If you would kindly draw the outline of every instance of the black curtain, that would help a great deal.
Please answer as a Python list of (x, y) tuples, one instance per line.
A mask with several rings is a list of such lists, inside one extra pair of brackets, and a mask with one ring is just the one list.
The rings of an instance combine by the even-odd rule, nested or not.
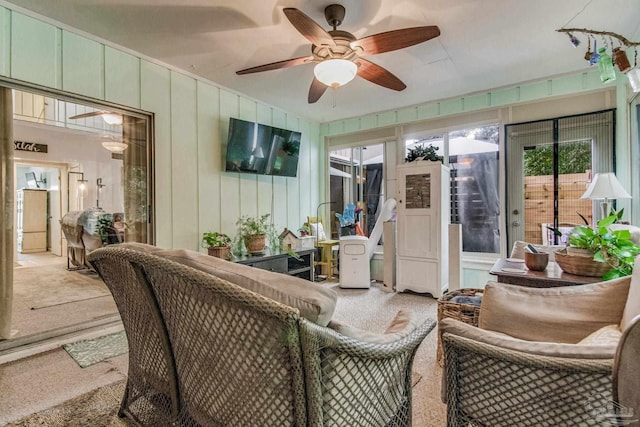
[(369, 165), (366, 165), (366, 172), (365, 195), (367, 221), (365, 233), (368, 235), (375, 225), (379, 202), (381, 193), (383, 169), (383, 164), (373, 164)]

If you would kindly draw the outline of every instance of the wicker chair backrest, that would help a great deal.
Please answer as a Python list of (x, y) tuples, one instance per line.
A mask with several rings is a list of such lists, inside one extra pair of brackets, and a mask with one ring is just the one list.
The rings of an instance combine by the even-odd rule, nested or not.
[(145, 281), (153, 293), (145, 298), (157, 301), (161, 318), (166, 329), (178, 379), (181, 409), (180, 425), (269, 426), (306, 425), (306, 402), (299, 336), (299, 318), (298, 311), (216, 277), (164, 258), (125, 249), (105, 248), (94, 252), (108, 252), (137, 268), (139, 285)]
[(92, 252), (88, 258), (91, 263), (112, 293), (126, 331), (129, 349), (129, 362), (127, 390), (120, 409), (143, 425), (166, 424), (173, 422), (177, 418), (180, 411), (175, 365), (168, 338), (168, 334), (155, 297), (149, 285), (142, 275), (140, 270), (130, 261), (143, 262), (142, 253), (124, 249), (104, 248)]
[[(613, 369), (613, 396), (616, 403), (620, 405), (617, 409), (621, 411), (618, 425), (631, 425), (631, 421), (640, 419), (640, 380), (638, 375), (640, 372), (640, 359), (638, 356), (640, 353), (640, 314), (631, 321), (629, 326), (624, 330), (617, 351)], [(627, 424), (622, 423), (626, 421)]]

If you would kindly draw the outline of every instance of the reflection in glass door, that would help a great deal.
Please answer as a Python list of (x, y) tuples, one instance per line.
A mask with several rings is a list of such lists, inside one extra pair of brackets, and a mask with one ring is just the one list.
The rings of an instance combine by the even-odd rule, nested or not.
[[(330, 186), (332, 217), (335, 217), (334, 213), (342, 213), (347, 205), (351, 203), (361, 210), (358, 223), (364, 235), (369, 236), (379, 215), (384, 202), (384, 181), (383, 177), (384, 161), (384, 143), (366, 146), (340, 149), (330, 151)], [(339, 225), (333, 228), (336, 238), (339, 232)]]

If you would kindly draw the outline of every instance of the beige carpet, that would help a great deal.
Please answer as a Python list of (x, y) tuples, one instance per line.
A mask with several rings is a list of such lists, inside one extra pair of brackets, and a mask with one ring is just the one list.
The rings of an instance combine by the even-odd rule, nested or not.
[[(371, 331), (382, 332), (393, 318), (399, 309), (410, 309), (419, 320), (436, 319), (437, 305), (434, 298), (408, 293), (395, 294), (383, 292), (377, 284), (370, 289), (341, 289), (336, 285), (327, 284), (339, 294), (339, 298), (334, 317), (348, 324)], [(103, 387), (54, 407), (27, 417), (8, 426), (52, 426), (56, 427), (69, 426), (129, 426), (127, 422), (119, 419), (116, 415), (124, 388), (124, 382), (120, 381), (109, 386)], [(440, 383), (442, 371), (436, 361), (436, 329), (434, 329), (418, 349), (413, 367), (413, 427), (438, 427), (446, 425), (446, 407), (440, 400)]]
[(73, 302), (102, 297), (110, 294), (107, 288), (95, 273), (88, 270), (67, 271), (63, 266), (54, 266), (21, 267), (14, 270), (14, 298), (19, 299), (29, 306), (32, 310)]
[(86, 427), (130, 426), (135, 424), (119, 418), (117, 413), (125, 387), (125, 379), (107, 386), (96, 389), (57, 406), (26, 417), (16, 422), (7, 424), (12, 427), (33, 427), (37, 426), (58, 427)]

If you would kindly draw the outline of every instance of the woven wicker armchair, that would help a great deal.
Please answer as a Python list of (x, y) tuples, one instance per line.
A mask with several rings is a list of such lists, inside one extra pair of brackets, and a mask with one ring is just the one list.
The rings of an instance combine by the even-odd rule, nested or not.
[(130, 363), (127, 387), (119, 413), (144, 425), (305, 426), (407, 426), (411, 424), (411, 367), (417, 347), (435, 325), (432, 321), (425, 322), (403, 338), (388, 344), (363, 343), (301, 318), (297, 310), (222, 279), (160, 256), (113, 246), (91, 252), (89, 259), (112, 292), (124, 324), (130, 348)]
[[(548, 289), (528, 288), (490, 282), (485, 289), (477, 328), (452, 319), (445, 319), (440, 323), (445, 357), (442, 398), (447, 405), (447, 426), (547, 426), (604, 425), (601, 409), (612, 403), (612, 375), (616, 351), (621, 351), (620, 331), (628, 330), (634, 317), (640, 314), (640, 269), (636, 269), (633, 277), (586, 285)], [(640, 388), (637, 371), (631, 387)]]

